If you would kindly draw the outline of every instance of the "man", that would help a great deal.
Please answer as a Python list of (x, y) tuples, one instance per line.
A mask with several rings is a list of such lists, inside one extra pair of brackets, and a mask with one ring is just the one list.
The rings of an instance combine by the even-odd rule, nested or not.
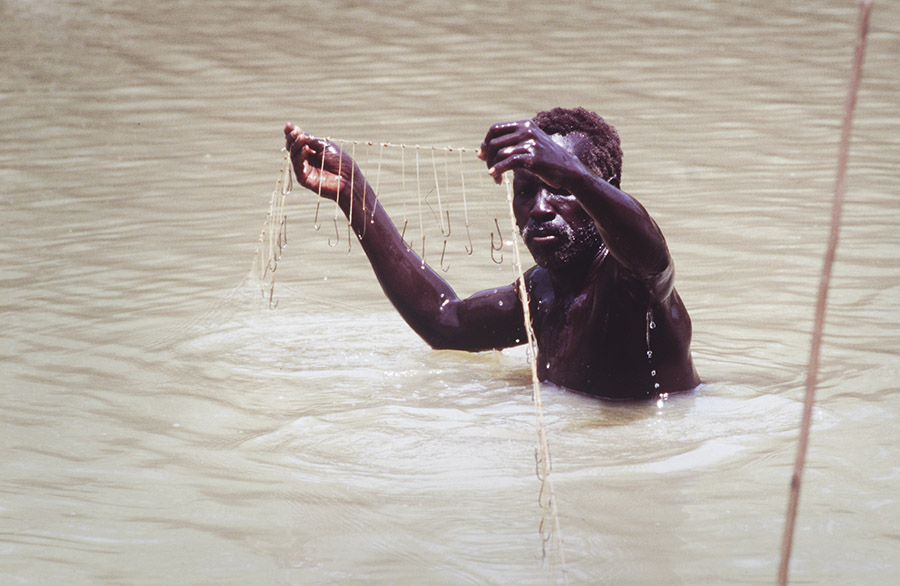
[[(617, 132), (599, 116), (586, 110), (557, 108), (528, 120), (495, 124), (487, 133), (479, 153), (497, 183), (506, 171), (514, 172), (514, 215), (523, 239), (537, 264), (524, 274), (539, 355), (538, 369), (541, 379), (592, 395), (618, 399), (646, 398), (696, 387), (700, 383), (690, 355), (691, 323), (687, 312), (673, 285), (673, 265), (662, 233), (643, 207), (620, 189), (621, 153)], [(384, 291), (408, 324), (433, 348), (476, 351), (509, 347), (526, 341), (522, 307), (515, 284), (478, 293), (460, 300), (447, 283), (406, 246), (355, 163), (333, 143), (308, 135), (290, 123), (284, 129), (297, 180), (309, 189), (334, 201), (348, 214), (352, 196), (354, 209), (374, 210), (374, 222), (363, 228), (370, 215), (352, 214), (353, 227)]]

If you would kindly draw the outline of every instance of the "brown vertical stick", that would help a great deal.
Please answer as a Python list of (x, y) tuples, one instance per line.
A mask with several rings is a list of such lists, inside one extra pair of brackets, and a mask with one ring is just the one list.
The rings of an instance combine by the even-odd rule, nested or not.
[(830, 234), (819, 284), (813, 332), (806, 384), (803, 412), (796, 456), (790, 488), (789, 502), (786, 516), (778, 578), (778, 586), (786, 586), (801, 485), (808, 445), (818, 372), (819, 358), (830, 280), (837, 247), (846, 183), (846, 174), (853, 117), (865, 53), (869, 21), (873, 0), (861, 0), (854, 60), (845, 105), (832, 210)]

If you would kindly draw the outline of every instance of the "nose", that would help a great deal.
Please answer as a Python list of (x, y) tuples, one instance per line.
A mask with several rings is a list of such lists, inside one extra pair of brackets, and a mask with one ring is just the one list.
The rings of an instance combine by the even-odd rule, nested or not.
[(530, 212), (530, 216), (534, 221), (539, 223), (552, 221), (556, 217), (556, 212), (551, 204), (548, 192), (541, 188), (534, 199), (534, 203)]

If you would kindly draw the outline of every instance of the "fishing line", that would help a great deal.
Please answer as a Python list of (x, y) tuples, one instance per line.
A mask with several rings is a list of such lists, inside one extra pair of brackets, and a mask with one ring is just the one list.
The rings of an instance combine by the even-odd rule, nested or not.
[(275, 274), (284, 249), (287, 243), (287, 225), (285, 209), (287, 195), (291, 193), (293, 187), (291, 169), (290, 155), (286, 150), (275, 188), (271, 194), (267, 216), (259, 237), (253, 263), (253, 271), (258, 280), (262, 297), (270, 309), (274, 309), (278, 302), (274, 298)]
[[(336, 247), (340, 239), (340, 235), (338, 227), (338, 220), (340, 209), (339, 202), (340, 194), (339, 190), (335, 200), (333, 221), (335, 232), (335, 240), (333, 245), (330, 238), (328, 240), (328, 245), (331, 247)], [(338, 163), (337, 175), (338, 179), (338, 190), (340, 189), (340, 179), (342, 170), (343, 156), (338, 156)], [(338, 141), (338, 145), (339, 152), (343, 152), (343, 147), (344, 141)], [(326, 153), (323, 148), (322, 159), (323, 168)], [(319, 188), (321, 192), (322, 183), (321, 174), (320, 177)], [(326, 141), (331, 141), (331, 138), (326, 138)], [(352, 196), (351, 198), (351, 206), (352, 204)]]
[(426, 239), (424, 225), (422, 209), (423, 200), (421, 188), (419, 154), (420, 147), (416, 144), (415, 149), (416, 181), (416, 190), (418, 206), (418, 212), (422, 245), (422, 250), (421, 257), (422, 267), (424, 267), (426, 263), (426, 256), (425, 243)]
[(538, 446), (535, 450), (536, 468), (541, 487), (538, 500), (542, 511), (542, 517), (539, 528), (542, 538), (542, 552), (545, 559), (547, 555), (546, 545), (550, 542), (552, 555), (558, 555), (564, 584), (568, 584), (556, 498), (551, 476), (552, 464), (543, 411), (540, 379), (538, 373), (538, 348), (530, 314), (530, 302), (521, 261), (518, 242), (518, 228), (515, 218), (513, 203), (513, 189), (507, 173), (504, 180), (509, 211), (514, 267), (517, 277), (517, 288), (523, 312), (527, 343), (526, 349), (532, 377), (533, 397), (538, 435)]

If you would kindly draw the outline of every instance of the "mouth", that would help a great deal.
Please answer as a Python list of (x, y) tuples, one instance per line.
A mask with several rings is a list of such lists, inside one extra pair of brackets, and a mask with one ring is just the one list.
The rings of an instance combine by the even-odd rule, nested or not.
[(533, 226), (529, 226), (524, 230), (523, 237), (527, 244), (532, 244), (542, 246), (550, 245), (561, 241), (563, 236), (559, 231), (547, 226), (537, 227)]
[(558, 235), (552, 234), (546, 234), (544, 235), (532, 235), (528, 237), (528, 241), (537, 244), (549, 244), (559, 239)]

